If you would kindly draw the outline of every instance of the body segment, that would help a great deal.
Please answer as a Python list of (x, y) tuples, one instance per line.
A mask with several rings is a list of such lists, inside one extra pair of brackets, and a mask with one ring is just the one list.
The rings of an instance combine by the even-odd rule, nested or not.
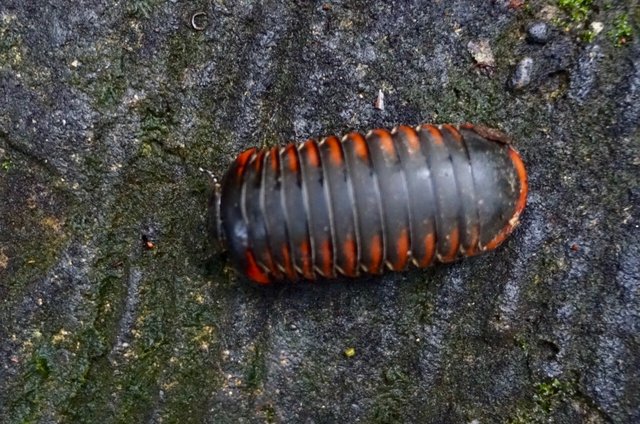
[(264, 284), (279, 280), (333, 278), (340, 275), (355, 277), (364, 274), (378, 274), (386, 270), (400, 271), (412, 264), (421, 268), (439, 262), (450, 262), (464, 256), (472, 256), (495, 248), (503, 242), (516, 225), (526, 203), (527, 189), (526, 171), (518, 154), (501, 134), (465, 123), (459, 127), (426, 125), (415, 127), (400, 126), (392, 130), (376, 129), (365, 135), (351, 133), (340, 139), (334, 136), (262, 151), (250, 149), (240, 154), (228, 170), (210, 202), (209, 211), (210, 237), (220, 241), (229, 251), (236, 268), (253, 281)]

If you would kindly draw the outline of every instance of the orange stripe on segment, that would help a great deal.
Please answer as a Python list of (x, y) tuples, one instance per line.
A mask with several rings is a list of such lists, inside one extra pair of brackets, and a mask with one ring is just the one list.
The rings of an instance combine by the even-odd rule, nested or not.
[(479, 236), (479, 229), (478, 225), (477, 225), (472, 228), (470, 233), (471, 237), (471, 242), (470, 244), (465, 251), (465, 255), (468, 256), (473, 256), (478, 253), (479, 249), (478, 250)]
[(309, 140), (304, 143), (303, 149), (307, 159), (308, 164), (315, 167), (320, 167), (320, 160), (317, 145), (314, 140)]
[(248, 161), (255, 152), (258, 149), (254, 148), (253, 148), (246, 150), (239, 155), (236, 160), (237, 164), (236, 175), (237, 177), (241, 177), (243, 175), (244, 171), (245, 168)]
[(504, 242), (512, 230), (514, 228), (509, 224), (501, 230), (496, 237), (493, 238), (484, 248), (484, 250), (492, 250), (496, 248)]
[(287, 243), (282, 244), (282, 251), (284, 262), (283, 267), (284, 265), (286, 275), (288, 279), (293, 280), (297, 280), (297, 275), (293, 266), (291, 258), (290, 249)]
[(300, 168), (299, 163), (297, 152), (295, 145), (291, 144), (286, 147), (286, 151), (285, 153), (287, 157), (289, 168), (294, 174), (298, 173)]
[(434, 233), (430, 233), (425, 237), (424, 241), (426, 254), (422, 261), (419, 263), (419, 267), (423, 268), (428, 266), (432, 263), (435, 252), (435, 237)]
[(462, 129), (467, 129), (472, 130), (476, 127), (471, 123), (464, 123), (459, 125), (459, 127)]
[(516, 170), (520, 184), (520, 194), (515, 206), (513, 215), (503, 229), (485, 246), (485, 250), (492, 250), (498, 247), (508, 236), (518, 224), (520, 216), (525, 208), (528, 191), (528, 184), (526, 170), (519, 154), (513, 148), (509, 147), (508, 153)]
[(303, 276), (307, 279), (311, 279), (311, 280), (315, 279), (315, 275), (313, 272), (313, 265), (312, 261), (310, 245), (309, 241), (304, 240), (300, 246), (300, 250), (302, 255), (301, 261), (302, 265)]
[(253, 167), (257, 174), (261, 171), (262, 167), (263, 160), (266, 153), (266, 151), (262, 150), (261, 150), (256, 158), (253, 162)]
[(393, 268), (395, 271), (399, 271), (405, 268), (409, 255), (410, 246), (410, 242), (408, 233), (407, 229), (402, 229), (401, 233), (396, 242), (396, 253), (399, 259), (393, 264)]
[(370, 241), (370, 252), (371, 262), (368, 266), (368, 272), (372, 274), (379, 274), (382, 263), (383, 257), (383, 248), (381, 236), (376, 233)]
[(248, 248), (245, 252), (245, 258), (247, 262), (247, 266), (245, 272), (248, 278), (257, 283), (263, 285), (269, 284), (271, 281), (268, 275), (259, 267), (251, 250)]
[(348, 136), (347, 142), (350, 142), (354, 144), (354, 150), (357, 156), (362, 160), (368, 162), (369, 160), (369, 153), (367, 147), (366, 142), (364, 138), (360, 133), (356, 132), (351, 132)]
[(270, 152), (271, 158), (270, 156), (270, 161), (271, 167), (274, 172), (277, 172), (279, 167), (279, 157), (278, 148), (273, 148)]
[(528, 193), (528, 182), (526, 170), (523, 162), (520, 156), (516, 150), (510, 147), (509, 148), (509, 155), (516, 170), (520, 184), (520, 194), (515, 210), (515, 214), (521, 214), (525, 207)]
[(409, 154), (414, 154), (420, 150), (420, 144), (419, 139), (414, 129), (410, 127), (406, 126), (399, 126), (396, 131), (403, 133), (407, 141), (408, 145), (408, 150)]
[(321, 262), (322, 262), (321, 271), (324, 277), (333, 277), (333, 255), (331, 243), (329, 239), (326, 239), (321, 242), (320, 250)]
[(383, 129), (376, 129), (372, 133), (378, 137), (378, 142), (380, 145), (382, 151), (387, 158), (391, 158), (395, 159), (396, 155), (395, 148), (391, 135), (387, 130)]
[(356, 269), (357, 255), (356, 246), (355, 242), (350, 234), (347, 234), (346, 238), (343, 244), (343, 251), (341, 252), (346, 260), (345, 266), (343, 268), (343, 273), (347, 276), (352, 277), (356, 276)]
[(449, 252), (442, 258), (442, 262), (451, 262), (456, 259), (459, 247), (459, 229), (456, 227), (454, 227), (449, 235), (449, 241), (451, 245)]
[(449, 124), (446, 124), (441, 127), (443, 128), (449, 131), (449, 132), (457, 142), (461, 143), (462, 141), (462, 137), (458, 130), (453, 126)]
[(265, 264), (269, 271), (274, 277), (276, 279), (281, 279), (282, 275), (277, 266), (276, 266), (271, 253), (270, 249), (267, 249), (265, 254), (266, 260), (267, 263)]
[(436, 145), (443, 145), (444, 143), (442, 135), (439, 129), (433, 125), (427, 124), (428, 125), (423, 125), (422, 128), (423, 129), (429, 132), (433, 141)]
[(325, 143), (328, 145), (330, 158), (332, 163), (336, 166), (341, 166), (343, 162), (343, 157), (342, 150), (340, 142), (337, 137), (331, 136), (325, 139)]

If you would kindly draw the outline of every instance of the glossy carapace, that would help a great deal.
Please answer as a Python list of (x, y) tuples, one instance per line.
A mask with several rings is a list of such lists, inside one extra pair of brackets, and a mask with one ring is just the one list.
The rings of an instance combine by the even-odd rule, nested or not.
[(340, 138), (334, 136), (263, 150), (252, 148), (241, 153), (231, 165), (210, 199), (208, 223), (211, 240), (228, 250), (236, 268), (254, 282), (265, 284), (280, 280), (355, 277), (365, 274), (379, 274), (387, 270), (402, 271), (412, 264), (419, 267), (448, 262), (494, 249), (501, 244), (516, 226), (525, 206), (527, 194), (527, 175), (521, 158), (503, 134), (483, 127), (466, 124), (458, 126), (425, 124), (417, 127), (399, 126), (392, 130), (376, 129), (363, 135), (354, 131)]

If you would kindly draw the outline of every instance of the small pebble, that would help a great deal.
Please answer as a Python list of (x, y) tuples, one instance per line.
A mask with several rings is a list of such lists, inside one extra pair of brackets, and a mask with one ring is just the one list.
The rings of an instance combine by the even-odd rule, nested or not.
[(380, 91), (379, 89), (378, 94), (374, 102), (374, 108), (378, 110), (384, 110), (384, 94), (381, 89)]
[(467, 45), (468, 50), (478, 65), (491, 68), (495, 67), (495, 59), (490, 45), (488, 40), (481, 40), (477, 41), (469, 41)]
[(531, 83), (533, 67), (533, 59), (529, 57), (524, 57), (518, 64), (511, 79), (511, 84), (512, 88), (516, 90), (520, 90), (526, 87)]
[(549, 22), (557, 19), (561, 12), (559, 8), (553, 5), (545, 5), (535, 16), (539, 19)]
[(528, 27), (527, 32), (527, 40), (534, 43), (545, 44), (549, 39), (549, 29), (548, 25), (544, 22), (536, 22)]
[(598, 21), (595, 21), (590, 24), (590, 28), (594, 35), (594, 36), (599, 34), (603, 29), (604, 27), (603, 23)]

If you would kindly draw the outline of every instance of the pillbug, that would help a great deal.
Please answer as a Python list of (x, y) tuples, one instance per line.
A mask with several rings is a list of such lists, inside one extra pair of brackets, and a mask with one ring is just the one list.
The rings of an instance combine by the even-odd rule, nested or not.
[(522, 160), (505, 135), (495, 130), (469, 124), (457, 126), (424, 124), (417, 127), (399, 126), (392, 130), (374, 129), (364, 136), (357, 132), (351, 132), (340, 139), (334, 136), (263, 150), (252, 148), (241, 153), (227, 170), (220, 185), (216, 185), (209, 201), (208, 222), (210, 241), (219, 243), (227, 249), (236, 268), (254, 282), (262, 284), (283, 280), (347, 277), (403, 270), (411, 264), (421, 268), (492, 250), (501, 244), (516, 226), (525, 206), (527, 194), (527, 175)]

